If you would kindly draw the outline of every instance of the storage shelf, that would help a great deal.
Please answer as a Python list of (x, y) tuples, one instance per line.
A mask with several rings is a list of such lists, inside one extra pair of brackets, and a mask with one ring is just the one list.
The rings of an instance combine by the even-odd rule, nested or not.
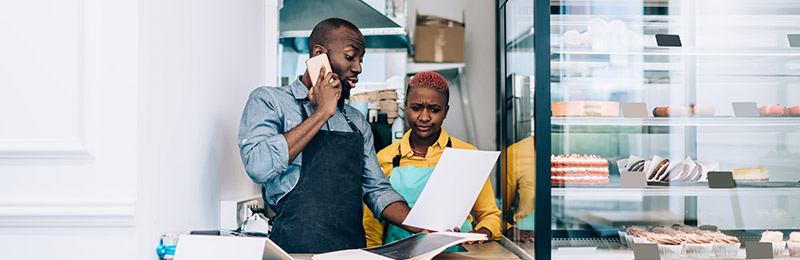
[(698, 186), (694, 187), (680, 186), (675, 186), (671, 187), (654, 187), (642, 188), (613, 188), (591, 187), (557, 187), (551, 189), (551, 196), (575, 196), (582, 197), (618, 199), (622, 196), (632, 197), (633, 196), (720, 196), (743, 195), (763, 195), (767, 194), (776, 195), (800, 195), (800, 188), (745, 188), (723, 189), (711, 189), (707, 187)]
[(597, 117), (551, 117), (551, 125), (572, 126), (736, 126), (740, 127), (751, 126), (766, 126), (795, 127), (800, 126), (800, 117), (774, 117), (752, 118), (720, 117), (684, 117), (646, 118)]
[(439, 71), (455, 69), (462, 69), (465, 67), (464, 63), (433, 63), (435, 62), (427, 63), (419, 63), (411, 61), (406, 62), (406, 74), (411, 75), (426, 71)]

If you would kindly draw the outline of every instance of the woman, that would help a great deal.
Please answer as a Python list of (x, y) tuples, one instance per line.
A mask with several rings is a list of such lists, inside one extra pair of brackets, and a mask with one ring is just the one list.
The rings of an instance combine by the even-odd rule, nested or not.
[[(434, 72), (423, 72), (414, 76), (407, 85), (405, 103), (405, 117), (411, 129), (405, 133), (402, 139), (383, 149), (377, 154), (378, 160), (384, 172), (389, 178), (392, 187), (406, 199), (410, 207), (414, 205), (428, 180), (445, 147), (477, 150), (474, 146), (449, 136), (441, 127), (449, 109), (449, 88), (445, 78)], [(501, 236), (501, 226), (500, 211), (496, 204), (493, 190), (488, 177), (470, 213), (460, 229), (461, 232), (484, 233), (490, 240), (499, 240)], [(368, 247), (376, 246), (400, 240), (413, 234), (391, 224), (385, 227), (375, 219), (370, 211), (365, 208), (364, 224)]]

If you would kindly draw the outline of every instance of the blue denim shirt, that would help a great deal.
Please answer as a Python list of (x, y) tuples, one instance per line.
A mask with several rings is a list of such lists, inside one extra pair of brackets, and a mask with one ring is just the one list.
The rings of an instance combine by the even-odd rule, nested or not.
[[(279, 200), (295, 187), (299, 179), (302, 160), (302, 152), (290, 163), (288, 159), (289, 155), (287, 142), (282, 134), (288, 132), (302, 122), (301, 103), (309, 116), (315, 110), (307, 99), (308, 88), (298, 79), (287, 86), (275, 87), (260, 87), (252, 91), (245, 107), (240, 124), (238, 140), (241, 156), (247, 173), (253, 181), (261, 185), (265, 190), (264, 198), (266, 205), (274, 209)], [(373, 136), (369, 124), (360, 112), (352, 107), (345, 105), (345, 111), (364, 136), (364, 169), (361, 180), (363, 200), (379, 220), (384, 209), (391, 203), (405, 200), (391, 188), (388, 179), (379, 166), (373, 143)], [(353, 131), (340, 111), (336, 112), (321, 129), (332, 131)]]

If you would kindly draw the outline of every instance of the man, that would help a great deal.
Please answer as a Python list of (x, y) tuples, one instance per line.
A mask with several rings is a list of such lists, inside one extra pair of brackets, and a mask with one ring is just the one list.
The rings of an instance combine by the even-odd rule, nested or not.
[(423, 230), (401, 224), (410, 210), (405, 200), (393, 190), (378, 164), (369, 125), (365, 118), (354, 108), (339, 103), (349, 96), (349, 90), (357, 83), (365, 50), (365, 39), (356, 26), (342, 19), (333, 18), (317, 23), (308, 40), (309, 52), (312, 57), (326, 53), (329, 58), (332, 72), (315, 79), (310, 78), (308, 71), (288, 86), (258, 88), (251, 93), (242, 117), (239, 134), (239, 147), (246, 171), (253, 181), (262, 185), (262, 196), (265, 202), (277, 214), (272, 219), (273, 228), (270, 238), (289, 253), (316, 253), (365, 247), (365, 236), (362, 224), (362, 201), (383, 220), (415, 233)]

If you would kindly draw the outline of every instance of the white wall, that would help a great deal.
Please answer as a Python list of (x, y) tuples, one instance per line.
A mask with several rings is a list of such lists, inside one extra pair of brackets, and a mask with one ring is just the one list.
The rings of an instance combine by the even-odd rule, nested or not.
[[(137, 213), (139, 258), (153, 257), (153, 249), (162, 233), (200, 229), (215, 229), (219, 227), (219, 200), (259, 192), (244, 172), (236, 144), (239, 120), (246, 100), (251, 90), (266, 83), (265, 79), (277, 79), (274, 67), (265, 72), (265, 8), (277, 8), (274, 0), (267, 4), (263, 1), (177, 1), (145, 0), (140, 2), (140, 52), (139, 125), (140, 137), (138, 149), (140, 161)], [(270, 28), (274, 28), (268, 38), (277, 38), (277, 16), (272, 16)], [(269, 59), (276, 62), (277, 46), (273, 45)]]
[[(465, 54), (466, 91), (469, 95), (476, 128), (477, 141), (471, 143), (482, 150), (496, 150), (496, 94), (495, 29), (495, 1), (477, 0), (443, 0), (437, 1), (407, 0), (407, 28), (413, 30), (416, 19), (416, 13), (428, 15), (435, 15), (458, 21), (462, 20), (462, 9), (466, 18), (465, 25)], [(451, 109), (444, 126), (448, 133), (462, 140), (466, 140), (466, 132), (464, 128), (463, 109)], [(451, 92), (451, 103), (456, 102), (458, 96)]]
[(253, 1), (124, 0), (118, 1), (81, 0), (0, 1), (0, 76), (0, 259), (156, 259), (155, 249), (161, 233), (199, 229), (213, 229), (219, 226), (219, 200), (259, 193), (244, 172), (236, 145), (239, 119), (249, 91), (277, 78), (277, 0)]
[(0, 107), (0, 259), (99, 259), (113, 253), (132, 255), (135, 251), (135, 219), (137, 156), (136, 149), (137, 101), (137, 1), (125, 0), (111, 2), (92, 0), (0, 1)]

